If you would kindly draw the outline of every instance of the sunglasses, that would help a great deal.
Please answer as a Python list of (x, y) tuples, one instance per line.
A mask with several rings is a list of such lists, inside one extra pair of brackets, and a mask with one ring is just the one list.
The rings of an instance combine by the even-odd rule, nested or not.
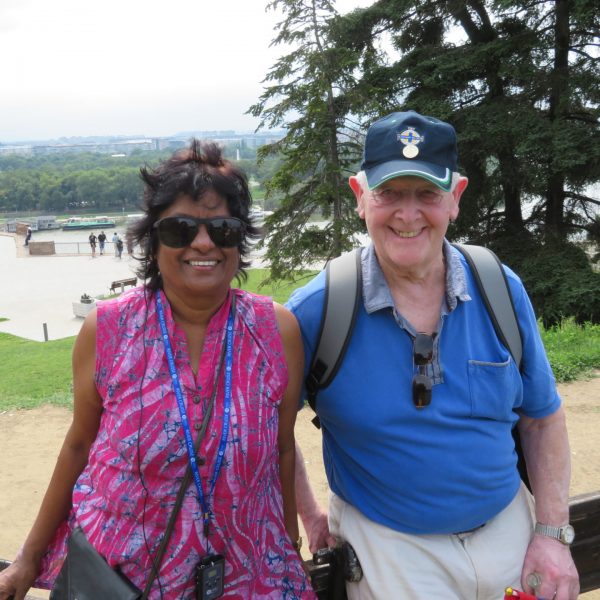
[(416, 408), (420, 409), (426, 407), (431, 403), (433, 383), (432, 379), (425, 373), (425, 367), (432, 362), (433, 357), (434, 337), (419, 332), (414, 339), (413, 344), (413, 365), (419, 370), (414, 376), (412, 382), (412, 390), (413, 402)]
[(244, 239), (246, 224), (236, 217), (223, 217), (201, 218), (182, 216), (175, 216), (162, 218), (152, 226), (157, 230), (158, 236), (161, 243), (172, 248), (183, 248), (190, 245), (198, 234), (201, 225), (205, 225), (210, 239), (219, 248), (232, 248), (240, 245)]

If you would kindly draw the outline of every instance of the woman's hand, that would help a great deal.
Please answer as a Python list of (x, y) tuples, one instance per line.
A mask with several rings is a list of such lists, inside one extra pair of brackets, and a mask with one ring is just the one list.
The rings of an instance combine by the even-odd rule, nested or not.
[(39, 568), (37, 561), (26, 559), (20, 551), (19, 554), (13, 563), (4, 570), (0, 572), (0, 600), (8, 600), (12, 598), (15, 600), (23, 600), (36, 579)]

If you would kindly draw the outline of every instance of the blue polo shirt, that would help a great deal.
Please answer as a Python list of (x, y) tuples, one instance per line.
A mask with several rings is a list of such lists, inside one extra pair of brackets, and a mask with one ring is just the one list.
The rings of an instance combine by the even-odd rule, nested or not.
[[(511, 430), (521, 413), (536, 419), (550, 415), (560, 407), (555, 381), (540, 338), (533, 309), (519, 278), (505, 267), (523, 339), (523, 366), (521, 374), (506, 348), (499, 342), (466, 260), (446, 241), (446, 296), (437, 331), (433, 363), (426, 368), (434, 382), (431, 405), (418, 411), (412, 401), (414, 329), (397, 310), (371, 244), (362, 254), (363, 295), (348, 351), (334, 381), (318, 394), (317, 409), (323, 431), (323, 457), (329, 485), (334, 492), (372, 520), (398, 531), (415, 534), (446, 533), (468, 530), (488, 521), (512, 501), (520, 484)], [(324, 271), (292, 295), (287, 305), (300, 322), (308, 370), (315, 347), (323, 311), (325, 279)]]

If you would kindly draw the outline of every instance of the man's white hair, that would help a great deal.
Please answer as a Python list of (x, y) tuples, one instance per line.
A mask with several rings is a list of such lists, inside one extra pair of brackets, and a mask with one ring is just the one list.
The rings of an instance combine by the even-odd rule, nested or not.
[[(363, 191), (368, 191), (370, 190), (367, 179), (365, 171), (361, 169), (356, 175), (356, 177), (360, 186)], [(450, 191), (453, 192), (461, 176), (459, 172), (453, 172), (452, 175), (451, 186)]]

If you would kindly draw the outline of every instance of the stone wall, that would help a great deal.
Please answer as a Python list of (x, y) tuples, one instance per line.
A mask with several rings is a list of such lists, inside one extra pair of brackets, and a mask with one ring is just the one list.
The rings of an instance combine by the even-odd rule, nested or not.
[(30, 255), (35, 255), (39, 256), (44, 255), (52, 255), (56, 254), (55, 249), (55, 241), (37, 241), (39, 242), (30, 241), (28, 246)]

